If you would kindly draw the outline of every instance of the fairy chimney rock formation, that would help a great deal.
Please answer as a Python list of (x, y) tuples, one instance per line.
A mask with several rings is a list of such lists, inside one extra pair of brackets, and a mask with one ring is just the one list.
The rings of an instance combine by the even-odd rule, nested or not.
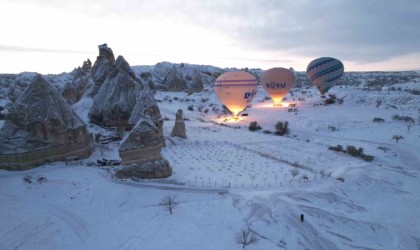
[(82, 68), (82, 73), (85, 74), (90, 73), (92, 69), (92, 64), (89, 58), (86, 60), (88, 61), (84, 61), (81, 70)]
[(121, 170), (117, 171), (116, 176), (118, 178), (129, 178), (133, 177), (140, 178), (164, 178), (169, 176), (172, 174), (172, 170), (167, 160), (163, 158), (160, 152), (161, 148), (164, 147), (164, 139), (163, 135), (153, 120), (149, 117), (143, 117), (138, 121), (136, 125), (124, 139), (120, 142), (119, 152), (123, 166)]
[(176, 114), (176, 119), (175, 124), (171, 133), (171, 136), (174, 137), (187, 138), (186, 131), (185, 123), (183, 119), (183, 113), (182, 109), (178, 109), (178, 110)]
[(95, 84), (91, 94), (93, 96), (95, 96), (98, 90), (104, 82), (108, 75), (111, 71), (113, 67), (113, 63), (115, 62), (115, 58), (112, 49), (108, 47), (106, 43), (105, 44), (99, 45), (98, 44), (99, 53), (91, 71), (91, 77), (92, 77)]
[(73, 104), (77, 102), (94, 87), (94, 83), (90, 75), (91, 69), (91, 63), (89, 59), (86, 60), (88, 61), (84, 61), (82, 67), (79, 67), (71, 72), (72, 77), (73, 75), (73, 80), (65, 85), (62, 94), (65, 99), (71, 104)]
[(89, 112), (89, 117), (90, 121), (96, 124), (109, 127), (112, 126), (127, 127), (129, 118), (136, 103), (136, 96), (141, 88), (135, 78), (134, 73), (125, 59), (120, 55), (115, 62), (112, 70), (96, 94), (93, 99), (94, 102)]
[(170, 71), (169, 71), (164, 80), (164, 82), (167, 87), (167, 88), (169, 91), (180, 92), (184, 90), (186, 84), (180, 73), (178, 71), (174, 65)]
[(163, 130), (162, 128), (163, 124), (163, 120), (158, 106), (156, 100), (155, 100), (153, 91), (148, 89), (144, 89), (139, 95), (137, 102), (133, 110), (130, 118), (128, 122), (131, 127), (134, 127), (141, 118), (146, 116), (150, 118), (163, 134)]
[(200, 92), (203, 91), (204, 87), (203, 81), (201, 75), (199, 71), (196, 71), (193, 78), (192, 79), (188, 87), (188, 88), (187, 92), (192, 93), (196, 92)]
[(0, 131), (0, 168), (12, 170), (21, 170), (28, 169), (47, 161), (65, 160), (66, 157), (73, 156), (80, 159), (88, 157), (91, 153), (91, 137), (86, 128), (85, 124), (74, 112), (69, 105), (56, 88), (44, 79), (41, 75), (37, 75), (26, 89), (16, 101), (10, 109), (3, 126)]

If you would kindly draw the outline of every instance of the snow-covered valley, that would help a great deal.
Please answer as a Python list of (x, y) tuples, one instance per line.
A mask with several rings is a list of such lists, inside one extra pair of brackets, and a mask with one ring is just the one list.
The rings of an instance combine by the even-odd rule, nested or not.
[[(158, 90), (155, 96), (164, 121), (163, 128), (166, 144), (161, 153), (173, 169), (172, 175), (166, 179), (146, 180), (117, 180), (112, 176), (118, 166), (109, 167), (87, 166), (101, 158), (119, 160), (118, 149), (119, 142), (110, 142), (105, 153), (96, 149), (90, 158), (69, 163), (55, 162), (29, 170), (16, 172), (0, 170), (0, 249), (242, 249), (234, 238), (238, 232), (249, 227), (259, 240), (246, 249), (420, 249), (420, 175), (420, 96), (404, 91), (389, 91), (390, 87), (414, 90), (420, 90), (417, 82), (389, 84), (381, 88), (367, 89), (363, 80), (361, 84), (336, 86), (328, 92), (343, 100), (342, 104), (320, 105), (322, 100), (314, 87), (296, 87), (287, 97), (286, 103), (295, 103), (297, 107), (274, 107), (261, 86), (251, 106), (244, 111), (247, 115), (234, 122), (223, 122), (229, 116), (223, 114), (221, 106), (209, 82), (201, 93), (170, 92)], [(183, 139), (170, 136), (177, 109), (183, 109), (188, 139)], [(335, 145), (361, 147), (366, 155), (374, 156), (373, 162), (328, 149)], [(87, 123), (92, 99), (86, 96), (72, 106), (76, 113)], [(173, 194), (179, 203), (171, 215), (159, 204), (164, 196)], [(273, 134), (277, 121), (289, 121), (290, 135), (280, 136)], [(90, 123), (88, 129), (93, 133), (115, 133)], [(254, 132), (247, 129), (251, 121), (257, 121), (262, 129)], [(394, 119), (395, 115), (411, 117), (415, 120), (414, 124)], [(304, 223), (299, 220), (302, 213), (305, 217)], [(382, 118), (382, 122), (374, 122), (374, 118)], [(3, 99), (1, 105), (7, 104), (9, 100)], [(392, 138), (397, 135), (404, 138), (398, 140)]]

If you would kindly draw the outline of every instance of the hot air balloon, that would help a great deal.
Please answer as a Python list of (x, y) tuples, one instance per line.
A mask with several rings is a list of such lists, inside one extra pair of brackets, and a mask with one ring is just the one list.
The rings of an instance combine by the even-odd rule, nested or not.
[(261, 83), (264, 89), (270, 96), (273, 100), (275, 106), (280, 105), (280, 103), (284, 97), (295, 83), (295, 77), (294, 73), (290, 70), (283, 68), (271, 68), (271, 69), (264, 71), (261, 79)]
[(307, 76), (310, 80), (319, 90), (322, 96), (334, 85), (334, 81), (341, 77), (344, 72), (344, 66), (342, 62), (337, 59), (329, 57), (321, 57), (310, 62), (307, 68)]
[(227, 72), (219, 76), (216, 80), (214, 85), (216, 94), (222, 103), (236, 116), (242, 111), (246, 108), (247, 104), (252, 101), (256, 94), (257, 93), (258, 85), (256, 78), (251, 74), (246, 72), (237, 71), (233, 72)]

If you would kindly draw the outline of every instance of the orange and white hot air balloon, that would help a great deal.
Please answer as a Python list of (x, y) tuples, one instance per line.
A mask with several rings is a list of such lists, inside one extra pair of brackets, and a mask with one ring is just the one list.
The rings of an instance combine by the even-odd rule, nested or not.
[(216, 80), (214, 86), (216, 94), (222, 103), (236, 116), (242, 111), (246, 108), (247, 104), (252, 101), (256, 94), (258, 89), (258, 84), (256, 78), (251, 74), (246, 72), (238, 71), (232, 72), (227, 72), (219, 76)]
[(288, 69), (278, 67), (276, 68), (272, 68), (263, 72), (261, 79), (261, 83), (264, 89), (270, 96), (273, 99), (274, 105), (280, 105), (280, 103), (288, 92), (291, 89), (295, 82), (295, 76), (294, 72)]

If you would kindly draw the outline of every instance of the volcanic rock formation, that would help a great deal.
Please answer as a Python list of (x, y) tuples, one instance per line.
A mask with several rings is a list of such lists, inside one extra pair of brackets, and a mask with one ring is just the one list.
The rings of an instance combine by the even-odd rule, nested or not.
[(187, 138), (185, 124), (183, 118), (183, 113), (182, 109), (178, 109), (177, 113), (176, 114), (176, 119), (175, 124), (171, 133), (172, 138), (173, 137), (176, 137)]
[(172, 172), (172, 170), (167, 160), (163, 158), (160, 152), (161, 148), (165, 145), (163, 135), (152, 119), (146, 116), (141, 118), (130, 132), (120, 143), (119, 152), (124, 167), (116, 173), (116, 177), (121, 178), (128, 178), (133, 177), (142, 178), (164, 178), (170, 176)]
[(92, 68), (91, 75), (92, 78), (95, 83), (94, 87), (91, 93), (91, 96), (95, 96), (97, 92), (113, 68), (113, 63), (115, 62), (115, 58), (112, 49), (108, 47), (106, 43), (105, 44), (99, 45), (98, 44), (99, 54)]
[(184, 90), (186, 84), (180, 73), (178, 71), (174, 65), (170, 71), (169, 71), (164, 80), (165, 85), (166, 85), (168, 90), (170, 91), (179, 92)]
[(89, 112), (89, 118), (93, 123), (104, 126), (114, 126), (127, 127), (130, 116), (133, 109), (136, 104), (136, 96), (139, 92), (141, 88), (140, 84), (136, 80), (134, 73), (125, 59), (120, 55), (115, 62), (112, 70), (104, 82), (99, 89), (97, 94), (93, 98), (94, 102)]
[(150, 118), (158, 128), (161, 132), (163, 136), (162, 125), (163, 127), (163, 120), (160, 111), (153, 94), (153, 91), (146, 89), (140, 92), (136, 105), (133, 110), (130, 118), (128, 122), (130, 127), (134, 127), (141, 118), (146, 116)]
[(72, 71), (71, 74), (74, 80), (66, 84), (62, 92), (63, 97), (71, 104), (73, 104), (79, 101), (85, 93), (89, 92), (89, 90), (94, 87), (94, 83), (91, 77), (91, 63), (89, 59), (85, 60), (82, 67), (79, 67)]
[(201, 75), (199, 71), (196, 71), (192, 79), (187, 88), (187, 92), (192, 93), (196, 92), (200, 92), (203, 91), (204, 86), (203, 81)]
[(151, 73), (149, 72), (144, 72), (140, 74), (140, 80), (144, 88), (147, 89), (155, 90), (156, 88), (156, 86), (154, 82), (153, 81), (153, 77)]
[(87, 130), (83, 121), (76, 115), (57, 89), (44, 79), (42, 75), (37, 75), (27, 89), (23, 92), (10, 109), (3, 126), (0, 131), (0, 168), (12, 170), (22, 170), (31, 168), (41, 163), (48, 161), (65, 160), (66, 157), (79, 158), (87, 158), (91, 153), (91, 137)]

